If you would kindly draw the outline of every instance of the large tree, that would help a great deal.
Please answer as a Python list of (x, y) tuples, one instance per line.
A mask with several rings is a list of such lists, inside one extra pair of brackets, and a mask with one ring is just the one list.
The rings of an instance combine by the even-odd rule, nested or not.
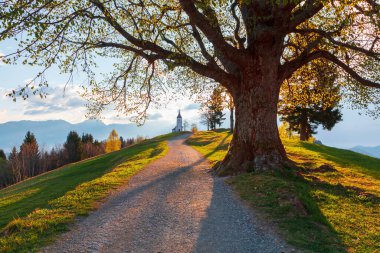
[[(297, 70), (312, 60), (323, 58), (337, 65), (350, 83), (346, 91), (351, 92), (353, 100), (363, 94), (375, 94), (365, 101), (372, 101), (380, 94), (372, 88), (380, 88), (379, 79), (380, 57), (379, 4), (374, 0), (349, 0), (343, 1), (321, 0), (164, 0), (86, 0), (82, 1), (48, 0), (24, 1), (0, 1), (1, 32), (0, 39), (18, 37), (20, 41), (19, 51), (6, 58), (12, 61), (23, 55), (25, 63), (40, 64), (47, 68), (54, 64), (59, 64), (64, 72), (72, 73), (77, 65), (89, 74), (90, 93), (95, 114), (111, 102), (115, 102), (117, 108), (126, 113), (133, 113), (137, 122), (143, 118), (150, 103), (157, 102), (159, 95), (167, 90), (166, 85), (173, 85), (177, 82), (182, 90), (188, 88), (197, 93), (205, 82), (192, 82), (189, 78), (203, 77), (223, 85), (232, 94), (236, 109), (236, 121), (233, 139), (227, 155), (217, 170), (219, 174), (234, 173), (244, 171), (278, 169), (288, 161), (284, 148), (279, 137), (277, 125), (277, 106), (281, 84)], [(100, 56), (115, 59), (114, 72), (103, 82), (96, 82), (92, 67)], [(26, 96), (32, 87), (28, 86), (16, 93)], [(36, 91), (43, 95), (43, 88)], [(177, 80), (180, 75), (183, 81)]]

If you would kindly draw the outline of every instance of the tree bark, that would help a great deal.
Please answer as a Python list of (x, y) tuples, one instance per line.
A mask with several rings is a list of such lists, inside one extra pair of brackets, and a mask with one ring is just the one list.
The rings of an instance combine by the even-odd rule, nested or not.
[(308, 140), (307, 127), (305, 123), (306, 122), (301, 122), (300, 127), (300, 140), (302, 141), (306, 141)]
[(241, 78), (238, 85), (234, 85), (235, 89), (231, 91), (235, 105), (235, 127), (232, 140), (227, 154), (223, 161), (214, 170), (217, 175), (222, 176), (254, 171), (281, 170), (289, 161), (279, 135), (277, 123), (277, 107), (280, 89), (282, 82), (278, 75), (278, 65), (281, 45), (264, 44), (267, 48), (262, 49), (258, 48), (259, 52), (266, 52), (250, 62), (246, 62), (248, 67), (241, 73)]
[(233, 132), (234, 130), (234, 107), (230, 107), (230, 131)]
[(234, 174), (238, 174), (244, 172), (259, 171), (276, 170), (281, 169), (288, 160), (286, 156), (285, 150), (280, 139), (277, 124), (277, 97), (272, 94), (277, 92), (274, 92), (269, 89), (258, 88), (248, 90), (235, 100), (243, 103), (236, 103), (236, 122), (233, 137), (227, 155), (216, 170), (217, 175), (222, 176)]

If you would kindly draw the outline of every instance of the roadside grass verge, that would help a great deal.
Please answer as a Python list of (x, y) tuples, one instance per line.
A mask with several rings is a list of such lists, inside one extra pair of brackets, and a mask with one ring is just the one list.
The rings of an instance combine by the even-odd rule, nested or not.
[(165, 140), (178, 134), (168, 134), (151, 139), (124, 149), (88, 160), (71, 164), (4, 189), (0, 190), (0, 252), (33, 252), (45, 245), (61, 232), (67, 230), (67, 225), (79, 215), (87, 215), (89, 211), (96, 209), (96, 204), (103, 199), (113, 190), (127, 183), (130, 178), (149, 163), (165, 155), (169, 149)]
[[(273, 221), (279, 229), (279, 233), (291, 244), (306, 252), (380, 252), (380, 160), (350, 151), (293, 140), (283, 140), (284, 144), (289, 156), (299, 166), (298, 170), (288, 168), (281, 172), (255, 173), (247, 173), (229, 178), (227, 182), (231, 184), (243, 199), (253, 206), (265, 217)], [(187, 143), (204, 155), (214, 164), (222, 159), (226, 154), (232, 135), (227, 131), (216, 132), (208, 131), (206, 132), (198, 132), (188, 139)], [(328, 164), (333, 167), (319, 166)]]

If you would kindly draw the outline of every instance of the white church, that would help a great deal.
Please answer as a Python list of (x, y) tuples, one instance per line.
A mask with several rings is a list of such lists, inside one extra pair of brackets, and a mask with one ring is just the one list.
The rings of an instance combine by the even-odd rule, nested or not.
[(182, 118), (181, 114), (180, 113), (180, 109), (177, 117), (177, 122), (176, 126), (172, 129), (172, 132), (181, 132), (183, 131)]

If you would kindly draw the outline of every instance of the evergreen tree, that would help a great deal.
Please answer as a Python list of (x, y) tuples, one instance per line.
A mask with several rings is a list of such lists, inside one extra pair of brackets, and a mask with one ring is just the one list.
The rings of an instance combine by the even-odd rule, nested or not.
[(84, 134), (83, 132), (82, 136), (82, 140), (81, 138), (82, 143), (93, 143), (94, 141), (94, 139), (92, 135), (90, 134), (86, 134), (88, 133)]
[(105, 144), (105, 152), (107, 153), (115, 151), (120, 150), (121, 146), (121, 142), (119, 138), (118, 133), (117, 134), (116, 130), (112, 130)]
[(13, 147), (11, 152), (8, 158), (10, 165), (12, 174), (14, 181), (14, 182), (18, 182), (22, 180), (23, 179), (23, 175), (22, 175), (20, 158), (19, 154), (17, 151), (16, 147)]
[(64, 145), (65, 150), (67, 155), (67, 160), (69, 163), (74, 162), (80, 161), (82, 157), (82, 143), (81, 139), (77, 133), (77, 132), (74, 131), (70, 131), (67, 137), (67, 139)]
[(29, 131), (28, 131), (23, 141), (23, 143), (20, 147), (20, 154), (21, 162), (23, 173), (23, 178), (27, 177), (34, 176), (39, 173), (38, 172), (39, 167), (38, 169), (40, 155), (39, 152), (39, 147), (36, 139), (34, 135), (34, 134)]
[(6, 160), (6, 156), (3, 150), (1, 148), (0, 150), (0, 159)]
[(120, 138), (121, 148), (125, 148), (126, 146), (126, 142), (122, 136), (120, 136)]
[(332, 64), (325, 61), (314, 61), (300, 69), (296, 78), (291, 78), (282, 88), (279, 106), (279, 112), (281, 119), (289, 124), (289, 130), (300, 133), (300, 140), (305, 141), (309, 139), (312, 135), (317, 133), (316, 130), (319, 125), (322, 125), (324, 129), (330, 130), (334, 127), (336, 123), (342, 120), (342, 115), (339, 109), (339, 103), (341, 99), (340, 91), (340, 85), (337, 79), (337, 69)]

